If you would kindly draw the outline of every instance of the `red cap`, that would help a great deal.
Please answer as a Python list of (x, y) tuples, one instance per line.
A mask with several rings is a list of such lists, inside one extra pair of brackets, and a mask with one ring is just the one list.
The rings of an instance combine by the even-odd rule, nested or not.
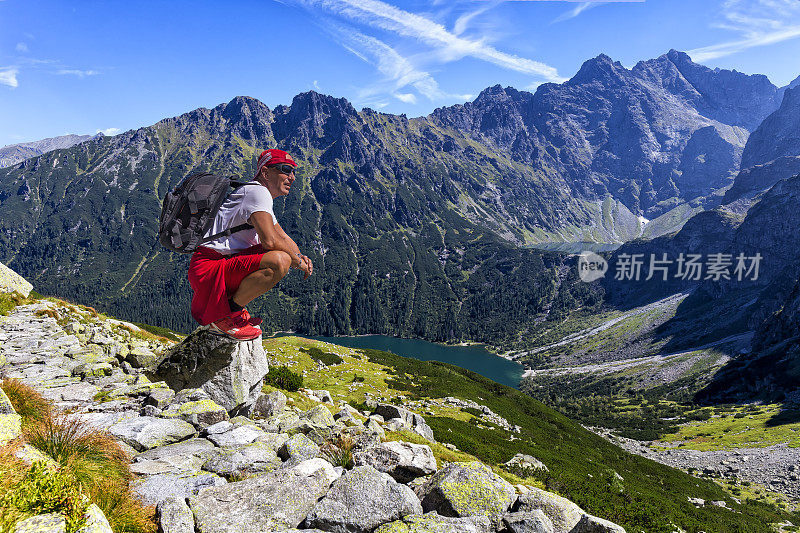
[(260, 155), (258, 161), (256, 174), (258, 174), (263, 166), (269, 165), (288, 164), (294, 167), (298, 166), (297, 164), (287, 152), (279, 149), (269, 149), (263, 151)]

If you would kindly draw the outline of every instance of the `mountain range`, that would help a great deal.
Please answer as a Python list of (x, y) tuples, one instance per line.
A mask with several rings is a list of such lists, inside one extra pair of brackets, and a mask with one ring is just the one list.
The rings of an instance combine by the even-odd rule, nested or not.
[(552, 242), (618, 242), (672, 235), (689, 220), (700, 227), (703, 217), (720, 217), (721, 207), (762, 192), (797, 164), (792, 155), (774, 158), (769, 129), (792, 131), (792, 122), (773, 117), (781, 108), (794, 109), (797, 90), (776, 87), (764, 76), (707, 68), (675, 50), (627, 69), (604, 55), (588, 60), (565, 84), (543, 84), (533, 93), (497, 86), (484, 90), (473, 102), (438, 109), (426, 117), (410, 118), (354, 108), (348, 101), (308, 91), (273, 109), (250, 97), (237, 97), (210, 110), (203, 108), (113, 137), (101, 137), (35, 157), (0, 172), (0, 258), (47, 292), (96, 304), (121, 317), (189, 330), (187, 258), (167, 253), (154, 241), (161, 198), (185, 176), (200, 169), (249, 177), (253, 173), (256, 153), (273, 145), (289, 150), (302, 165), (291, 194), (275, 206), (279, 221), (314, 261), (318, 272), (305, 284), (293, 276), (252, 308), (275, 330), (288, 329), (308, 334), (383, 333), (441, 341), (478, 340), (503, 348), (524, 346), (543, 321), (558, 321), (574, 309), (599, 306), (608, 287), (578, 281), (570, 256), (529, 248)]
[(8, 145), (0, 148), (0, 168), (5, 168), (16, 164), (28, 159), (56, 149), (68, 148), (92, 138), (92, 135), (79, 135), (69, 134), (63, 136), (48, 138), (37, 141)]

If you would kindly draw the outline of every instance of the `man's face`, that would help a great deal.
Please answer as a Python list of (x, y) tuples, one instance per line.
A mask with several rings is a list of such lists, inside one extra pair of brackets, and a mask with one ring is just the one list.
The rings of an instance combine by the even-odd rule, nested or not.
[[(296, 177), (292, 167), (290, 165), (282, 164), (273, 166), (265, 167), (264, 174), (265, 178), (262, 183), (268, 188), (273, 197), (284, 196), (288, 194), (292, 184)], [(287, 174), (285, 171), (292, 169), (292, 172)]]

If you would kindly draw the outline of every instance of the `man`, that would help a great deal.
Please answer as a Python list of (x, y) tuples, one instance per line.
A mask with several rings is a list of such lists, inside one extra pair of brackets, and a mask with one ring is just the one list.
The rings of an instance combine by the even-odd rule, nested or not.
[(238, 340), (251, 340), (261, 335), (260, 319), (251, 317), (245, 308), (247, 304), (273, 287), (293, 268), (303, 270), (305, 280), (313, 271), (312, 261), (301, 253), (297, 245), (283, 230), (276, 220), (273, 208), (273, 199), (288, 194), (295, 177), (296, 162), (284, 150), (270, 149), (262, 152), (258, 160), (256, 175), (252, 181), (236, 189), (230, 194), (216, 214), (213, 225), (207, 235), (212, 235), (247, 222), (254, 227), (209, 242), (198, 248), (192, 256), (187, 277), (194, 292), (191, 308), (192, 316), (202, 325), (208, 325), (211, 332)]

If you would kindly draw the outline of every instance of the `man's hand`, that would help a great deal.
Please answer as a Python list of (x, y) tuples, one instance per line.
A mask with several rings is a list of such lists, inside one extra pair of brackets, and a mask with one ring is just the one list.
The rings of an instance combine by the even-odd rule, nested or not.
[(296, 255), (298, 262), (297, 268), (304, 272), (304, 280), (308, 278), (313, 272), (313, 265), (311, 259), (301, 253), (297, 253)]

